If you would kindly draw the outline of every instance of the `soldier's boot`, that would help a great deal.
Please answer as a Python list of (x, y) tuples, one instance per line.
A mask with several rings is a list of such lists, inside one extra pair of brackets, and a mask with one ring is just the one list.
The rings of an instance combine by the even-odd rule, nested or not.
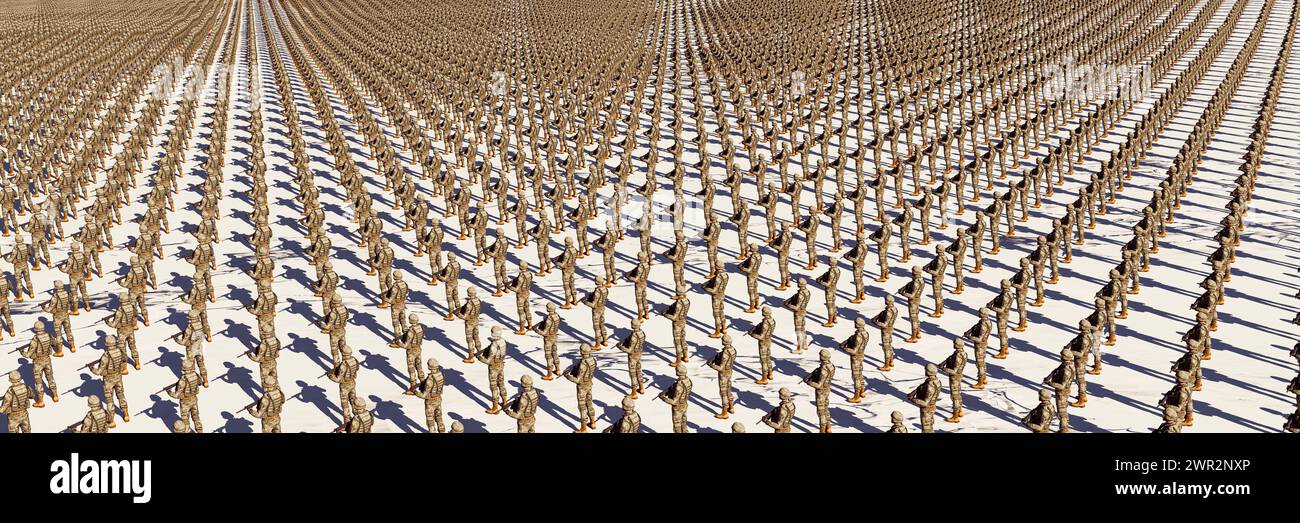
[(388, 347), (392, 348), (396, 348), (400, 345), (396, 337), (388, 345)]
[(1201, 359), (1204, 361), (1209, 361), (1212, 357), (1212, 350), (1208, 347), (1206, 347), (1203, 352)]
[(632, 387), (629, 393), (629, 396), (634, 399), (637, 399), (639, 396), (639, 389), (635, 387)]
[(944, 310), (941, 304), (935, 311), (929, 314), (929, 316), (933, 318), (938, 318), (943, 316)]
[(129, 413), (124, 407), (122, 414), (122, 419), (124, 423), (130, 421), (130, 418)]
[(1102, 371), (1102, 365), (1101, 361), (1096, 361), (1092, 367), (1092, 368), (1087, 371), (1089, 375), (1100, 375)]
[(72, 306), (71, 315), (76, 316), (80, 315), (79, 310), (79, 304), (74, 299), (71, 305)]
[(972, 268), (970, 272), (978, 274), (978, 273), (982, 273), (982, 269), (983, 269), (982, 265), (976, 265), (976, 266)]
[(1191, 411), (1189, 411), (1186, 415), (1184, 419), (1184, 426), (1192, 426), (1194, 422), (1193, 415)]
[(816, 263), (811, 261), (803, 267), (807, 270), (812, 270), (816, 268)]
[(115, 416), (111, 409), (108, 413), (108, 417), (107, 428), (116, 428), (116, 424), (114, 420)]
[(713, 416), (717, 419), (728, 419), (729, 415), (728, 416), (728, 411), (724, 406), (718, 413)]
[(572, 308), (572, 302), (566, 298), (564, 304), (559, 308), (567, 310)]
[(905, 341), (908, 343), (914, 343), (918, 341), (920, 337), (919, 327), (913, 327), (911, 334)]
[(388, 301), (385, 299), (381, 299), (381, 301), (378, 305), (378, 308), (382, 309), (386, 309), (390, 306), (389, 305)]
[(674, 360), (670, 365), (670, 367), (676, 367), (682, 363), (680, 356), (679, 356), (674, 359)]
[(864, 299), (864, 293), (857, 293), (854, 298), (850, 300), (850, 303), (857, 304), (861, 304)]
[(37, 408), (44, 408), (45, 406), (43, 396), (39, 398), (32, 404), (32, 407)]
[(953, 423), (959, 423), (963, 414), (962, 409), (958, 408), (959, 409), (955, 410), (951, 416), (945, 419), (946, 422)]
[(469, 354), (466, 358), (462, 360), (462, 362), (468, 364), (472, 364), (476, 361), (473, 354)]
[(541, 377), (543, 378), (540, 378), (546, 381), (550, 381), (554, 379), (556, 377), (555, 376), (548, 368), (547, 374)]
[[(444, 319), (448, 321), (454, 320), (454, 314), (449, 312), (448, 314), (444, 316)], [(324, 329), (322, 329), (322, 333), (328, 333), (328, 331)]]
[(720, 338), (722, 333), (720, 328), (715, 328), (715, 329), (709, 336), (710, 338), (714, 338), (715, 339)]
[(591, 418), (587, 423), (587, 427), (591, 429), (595, 429), (596, 427), (596, 422), (595, 418)]
[(964, 291), (964, 282), (959, 282), (955, 289), (953, 291), (954, 294), (962, 294)]
[(1104, 343), (1105, 346), (1114, 346), (1117, 342), (1117, 338), (1115, 333), (1111, 332), (1108, 336)]
[(847, 401), (850, 403), (859, 403), (862, 399), (862, 391), (859, 389), (855, 389), (854, 394)]
[(141, 366), (141, 365), (138, 360), (134, 362), (134, 367), (136, 370), (140, 370)]
[(1140, 290), (1140, 283), (1136, 283), (1138, 284), (1134, 284), (1131, 288), (1126, 291), (1128, 294), (1133, 295), (1139, 294)]
[(59, 401), (59, 395), (56, 389), (51, 388), (51, 393), (53, 402), (56, 403)]
[(1193, 388), (1194, 391), (1198, 391), (1202, 390), (1203, 382), (1202, 384), (1202, 380), (1198, 375), (1198, 377), (1195, 382)]
[(209, 381), (206, 377), (203, 381), (203, 387), (205, 388), (209, 388)]
[(485, 411), (486, 413), (495, 415), (500, 412), (500, 409), (497, 401), (493, 400), (490, 408)]
[(837, 319), (836, 317), (832, 317), (822, 324), (825, 327), (833, 327), (836, 323)]
[(766, 375), (762, 375), (761, 377), (755, 380), (756, 385), (757, 384), (764, 385), (769, 383), (768, 377)]
[(1012, 329), (1016, 332), (1024, 332), (1027, 328), (1027, 320), (1023, 317), (1018, 324)]
[(1009, 349), (1006, 347), (1004, 347), (999, 350), (1000, 351), (991, 357), (998, 359), (1006, 359), (1009, 355)]
[(775, 286), (775, 290), (784, 290), (788, 289), (788, 280), (783, 280), (776, 288)]
[(503, 295), (503, 291), (502, 291), (501, 287), (497, 286), (495, 290), (493, 296), (495, 297), (499, 297)]
[(1087, 402), (1087, 397), (1086, 393), (1080, 393), (1078, 399), (1074, 402), (1070, 403), (1071, 406), (1081, 408), (1086, 406)]

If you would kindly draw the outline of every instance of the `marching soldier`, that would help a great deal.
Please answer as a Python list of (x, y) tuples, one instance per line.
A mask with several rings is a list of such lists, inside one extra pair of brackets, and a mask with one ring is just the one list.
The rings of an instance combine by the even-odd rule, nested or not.
[(521, 260), (519, 272), (511, 281), (510, 290), (515, 291), (518, 320), (518, 328), (515, 333), (521, 335), (526, 334), (528, 330), (532, 328), (532, 320), (530, 302), (530, 293), (533, 280), (533, 275), (529, 267), (528, 262)]
[(446, 264), (437, 275), (445, 284), (444, 290), (447, 302), (447, 313), (445, 320), (450, 321), (455, 319), (455, 313), (459, 304), (458, 284), (459, 282), (461, 267), (457, 260), (457, 256), (454, 253), (448, 256), (448, 260)]
[(825, 297), (825, 301), (827, 312), (827, 321), (822, 325), (826, 327), (832, 327), (836, 322), (838, 314), (835, 300), (836, 298), (836, 289), (839, 278), (840, 271), (836, 263), (832, 262), (826, 272), (817, 279), (818, 283), (823, 286)]
[(672, 303), (661, 313), (672, 321), (672, 332), (676, 356), (674, 362), (669, 365), (675, 367), (690, 361), (685, 338), (685, 329), (689, 313), (690, 303), (688, 298), (683, 298)]
[(586, 305), (591, 308), (593, 333), (594, 339), (593, 350), (599, 350), (604, 347), (607, 341), (607, 330), (604, 318), (608, 292), (605, 286), (597, 283), (596, 287), (582, 299), (582, 304)]
[(419, 364), (422, 357), (422, 346), (425, 334), (425, 327), (420, 323), (417, 314), (413, 313), (409, 315), (408, 327), (403, 331), (399, 341), (399, 346), (403, 348), (405, 352), (410, 387), (403, 394), (413, 395), (415, 390), (424, 379), (424, 370)]
[(108, 414), (108, 428), (115, 428), (114, 413), (119, 406), (125, 423), (130, 421), (129, 409), (125, 397), (122, 381), (122, 377), (127, 371), (126, 357), (122, 352), (115, 336), (109, 334), (105, 339), (105, 350), (98, 360), (88, 367), (91, 372), (102, 377), (104, 400)]
[[(105, 433), (109, 430), (108, 419), (108, 412), (102, 407), (99, 396), (91, 395), (87, 401), (89, 409), (87, 413), (80, 422), (76, 423), (72, 427), (76, 433)], [(176, 424), (184, 429), (187, 429), (183, 416), (181, 420), (177, 420)]]
[(360, 395), (353, 395), (351, 404), (352, 406), (353, 415), (345, 424), (341, 431), (348, 433), (370, 433), (373, 425), (374, 418), (368, 407), (367, 402)]
[(976, 324), (964, 333), (964, 337), (971, 340), (974, 349), (977, 371), (977, 382), (971, 387), (976, 390), (983, 390), (987, 383), (987, 374), (986, 359), (988, 340), (992, 327), (989, 317), (993, 312), (987, 307), (982, 307), (979, 311), (979, 319)]
[(746, 283), (749, 301), (749, 305), (745, 310), (746, 313), (753, 313), (758, 309), (759, 305), (758, 279), (762, 263), (762, 256), (755, 244), (750, 244), (747, 255), (738, 267), (746, 276)]
[(808, 303), (810, 302), (810, 293), (807, 288), (806, 280), (802, 278), (797, 281), (797, 289), (796, 293), (785, 301), (785, 307), (793, 311), (796, 342), (796, 347), (793, 352), (797, 354), (803, 353), (808, 347), (808, 341), (806, 327), (806, 316)]

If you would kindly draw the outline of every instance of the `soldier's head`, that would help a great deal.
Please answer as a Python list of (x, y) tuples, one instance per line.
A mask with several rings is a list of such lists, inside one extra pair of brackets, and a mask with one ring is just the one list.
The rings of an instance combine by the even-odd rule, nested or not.
[(1045, 236), (1039, 236), (1036, 241), (1039, 246), (1045, 246), (1047, 242), (1047, 240)]
[(178, 419), (173, 422), (172, 428), (173, 433), (188, 433), (188, 428), (186, 424), (183, 420)]
[(831, 357), (831, 352), (827, 349), (822, 349), (819, 353), (819, 357), (820, 361), (824, 364), (829, 364)]
[(1061, 350), (1061, 358), (1063, 362), (1073, 362), (1074, 358), (1074, 354), (1068, 347)]
[(182, 365), (182, 371), (192, 371), (195, 366), (195, 362), (193, 358), (184, 358)]
[(53, 287), (55, 291), (63, 290), (63, 284), (62, 280), (58, 279), (57, 279), (53, 281)]
[(278, 387), (278, 380), (274, 374), (268, 374), (263, 381), (264, 388), (267, 389), (274, 388)]
[(404, 278), (403, 277), (401, 272), (395, 272), (391, 275), (393, 275), (393, 279), (396, 281), (400, 281)]
[(686, 365), (679, 363), (676, 367), (676, 375), (679, 380), (685, 378), (687, 375), (687, 370)]
[(1192, 377), (1191, 373), (1189, 371), (1180, 369), (1176, 373), (1176, 379), (1178, 383), (1182, 384), (1186, 384), (1190, 382)]
[(902, 424), (904, 421), (904, 415), (899, 411), (896, 410), (891, 412), (891, 422), (895, 424)]
[(431, 357), (427, 361), (427, 366), (430, 370), (434, 370), (438, 368), (439, 364), (436, 358)]
[(771, 309), (769, 305), (763, 305), (761, 309), (761, 312), (764, 317), (769, 317), (771, 314)]
[(331, 300), (331, 305), (336, 306), (342, 306), (342, 301), (341, 297), (337, 293), (333, 293)]
[(732, 339), (728, 333), (725, 333), (721, 335), (721, 340), (725, 347), (726, 346), (730, 346), (732, 343)]
[(520, 381), (521, 387), (526, 390), (530, 390), (533, 386), (533, 382), (531, 376), (526, 374), (521, 376)]
[(584, 342), (580, 344), (580, 354), (584, 357), (589, 356), (592, 348), (590, 345)]
[(92, 410), (100, 407), (100, 397), (96, 395), (92, 395), (87, 398), (87, 404)]
[(1109, 278), (1113, 279), (1117, 279), (1120, 277), (1120, 273), (1118, 269), (1116, 269), (1112, 268), (1108, 273)]
[(927, 377), (934, 377), (937, 373), (937, 366), (932, 363), (927, 363), (925, 369), (925, 373)]
[(80, 243), (78, 242), (73, 242), (71, 245), (71, 251), (75, 252), (79, 252), (80, 250)]
[(746, 433), (745, 427), (742, 423), (738, 422), (734, 422), (732, 426), (732, 433)]
[(548, 303), (546, 308), (548, 313), (555, 313), (556, 311), (556, 305), (553, 303)]
[(351, 356), (352, 352), (352, 350), (349, 345), (345, 344), (344, 344), (340, 347), (340, 351), (342, 355), (347, 356)]
[(805, 289), (807, 285), (807, 280), (804, 278), (801, 278), (797, 279), (797, 287), (801, 290)]
[(450, 431), (453, 433), (464, 433), (464, 426), (461, 421), (457, 420), (458, 421), (453, 421), (450, 427)]
[(628, 395), (623, 398), (622, 403), (622, 408), (627, 412), (632, 412), (635, 407), (635, 400), (632, 396)]
[(324, 268), (323, 272), (330, 272), (332, 269), (332, 264), (330, 260), (326, 259), (323, 264)]
[(1022, 268), (1026, 268), (1030, 266), (1030, 260), (1026, 257), (1022, 257), (1020, 260), (1020, 265)]
[(502, 337), (501, 333), (502, 331), (500, 326), (493, 326), (491, 329), (491, 337), (494, 339), (501, 339)]
[(918, 277), (922, 275), (923, 270), (922, 266), (918, 265), (914, 265), (911, 270), (911, 272), (914, 277)]
[(865, 319), (861, 317), (857, 317), (854, 321), (855, 329), (860, 331), (865, 329), (866, 325)]
[(1001, 279), (1000, 284), (1001, 288), (1005, 290), (1010, 288), (1011, 287), (1011, 283), (1009, 279)]
[(566, 248), (568, 247), (572, 247), (573, 242), (573, 238), (571, 237), (565, 237), (565, 244)]
[(476, 287), (470, 287), (467, 292), (469, 297), (476, 297), (477, 295)]
[(121, 304), (129, 303), (129, 294), (126, 292), (122, 292), (117, 295), (119, 305)]
[(368, 406), (366, 400), (362, 396), (358, 395), (352, 395), (352, 404), (355, 409), (360, 410), (366, 410)]
[(789, 400), (790, 394), (790, 390), (786, 387), (781, 387), (779, 390), (779, 396), (781, 400)]
[(16, 370), (8, 372), (9, 381), (14, 384), (21, 383), (22, 379), (20, 372)]
[(134, 266), (138, 264), (139, 262), (139, 256), (137, 255), (132, 255), (130, 258), (130, 264)]
[(1047, 402), (1051, 400), (1052, 392), (1048, 389), (1044, 388), (1039, 390), (1038, 397), (1039, 395), (1040, 402)]

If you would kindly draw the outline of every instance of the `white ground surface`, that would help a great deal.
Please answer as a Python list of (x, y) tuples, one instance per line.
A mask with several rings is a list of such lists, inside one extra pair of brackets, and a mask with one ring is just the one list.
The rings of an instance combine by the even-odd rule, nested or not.
[[(313, 325), (321, 310), (309, 286), (314, 273), (307, 259), (291, 173), (281, 104), (297, 103), (319, 183), (343, 298), (353, 313), (348, 341), (363, 364), (357, 387), (375, 409), (377, 432), (424, 432), (422, 401), (402, 393), (407, 383), (402, 351), (388, 348), (388, 311), (377, 308), (375, 277), (365, 276), (364, 249), (355, 248), (353, 225), (310, 100), (281, 47), (296, 90), (294, 101), (276, 99), (268, 55), (262, 47), (260, 75), (267, 103), (264, 109), (273, 249), (279, 267), (274, 285), (281, 307), (275, 322), (285, 348), (279, 362), (280, 383), (287, 397), (283, 421), (285, 431), (327, 432), (339, 424), (336, 387), (321, 375), (329, 365), (328, 338)], [(1300, 334), (1293, 324), (1300, 263), (1300, 99), (1287, 94), (1300, 89), (1300, 55), (1292, 60), (1224, 306), (1213, 359), (1205, 363), (1205, 389), (1197, 394), (1197, 432), (1276, 432), (1295, 406), (1285, 387), (1297, 370), (1287, 353)], [(1090, 403), (1070, 413), (1075, 430), (1147, 432), (1160, 422), (1155, 402), (1173, 384), (1169, 366), (1183, 351), (1179, 338), (1194, 319), (1189, 307), (1198, 289), (1249, 130), (1279, 48), (1291, 2), (1276, 5), (1264, 39), (1182, 209), (1120, 327), (1120, 344), (1103, 348), (1105, 373), (1089, 377)], [(1158, 181), (1242, 44), (1263, 2), (1251, 0), (1226, 49), (1143, 163), (1123, 194), (1064, 271), (1061, 283), (1048, 288), (1046, 305), (1032, 309), (1030, 330), (1013, 334), (1010, 359), (989, 361), (990, 383), (985, 391), (973, 391), (974, 361), (967, 365), (964, 418), (960, 424), (937, 423), (942, 431), (1022, 431), (1017, 422), (1036, 402), (1040, 380), (1057, 364), (1057, 352), (1074, 334), (1073, 326), (1091, 311), (1091, 301)], [(778, 336), (774, 349), (776, 380), (758, 386), (756, 341), (741, 334), (760, 317), (742, 312), (747, 299), (742, 275), (731, 277), (729, 309), (739, 356), (735, 374), (736, 414), (718, 421), (716, 374), (702, 365), (721, 345), (706, 336), (712, 329), (708, 296), (696, 288), (690, 294), (696, 317), (689, 328), (694, 354), (688, 366), (695, 385), (689, 422), (693, 431), (726, 431), (737, 420), (753, 431), (767, 431), (758, 421), (777, 401), (777, 389), (789, 386), (798, 404), (796, 431), (817, 430), (811, 390), (798, 381), (817, 364), (817, 348), (831, 348), (851, 333), (854, 317), (875, 315), (883, 297), (905, 284), (907, 268), (894, 247), (893, 279), (869, 286), (869, 298), (860, 306), (849, 304), (851, 285), (846, 262), (840, 285), (841, 322), (824, 328), (821, 290), (814, 286), (809, 325), (813, 351), (791, 354), (792, 334)], [(901, 410), (918, 431), (917, 411), (904, 398), (923, 376), (924, 362), (940, 362), (951, 350), (951, 335), (963, 332), (996, 289), (1075, 194), (1079, 185), (1136, 122), (1131, 114), (1079, 168), (1079, 174), (1024, 223), (998, 256), (987, 255), (985, 272), (968, 276), (968, 291), (958, 297), (947, 292), (947, 313), (940, 319), (925, 317), (921, 341), (905, 344), (905, 307), (896, 332), (897, 367), (880, 373), (879, 335), (874, 328), (867, 363), (868, 397), (852, 405), (847, 355), (838, 353), (832, 412), (836, 431), (876, 432), (888, 428), (890, 411)], [(209, 309), (215, 339), (204, 348), (212, 384), (199, 397), (205, 431), (255, 432), (258, 422), (238, 410), (260, 396), (256, 364), (239, 355), (256, 342), (256, 325), (241, 305), (250, 301), (252, 252), (243, 238), (252, 232), (246, 166), (248, 109), (240, 104), (231, 109), (215, 288), (219, 298)], [(191, 267), (177, 257), (197, 244), (189, 231), (198, 223), (202, 159), (212, 107), (203, 108), (168, 233), (162, 238), (167, 258), (157, 264), (160, 286), (147, 294), (152, 324), (137, 333), (144, 368), (124, 378), (132, 419), (114, 432), (167, 432), (178, 411), (173, 400), (152, 393), (175, 381), (185, 349), (167, 339), (183, 327), (186, 310), (178, 299), (188, 286)], [(392, 215), (385, 227), (412, 290), (409, 309), (419, 314), (430, 332), (423, 355), (438, 357), (449, 383), (444, 403), (449, 421), (462, 420), (468, 432), (513, 432), (514, 419), (487, 414), (486, 366), (465, 363), (462, 322), (443, 320), (444, 289), (427, 285), (428, 260), (414, 257), (414, 233), (401, 233), (401, 215)], [(84, 396), (101, 393), (101, 382), (79, 367), (100, 356), (90, 344), (103, 334), (114, 276), (90, 283), (96, 309), (73, 318), (80, 349), (54, 362), (62, 400), (31, 412), (34, 431), (58, 431), (85, 415)], [(462, 257), (462, 289), (477, 284), (485, 305), (481, 335), (502, 324), (511, 349), (506, 371), (513, 394), (521, 375), (545, 373), (539, 335), (514, 335), (514, 295), (491, 298), (492, 267), (472, 267), (473, 240), (456, 241), (453, 219), (444, 250)], [(644, 363), (651, 389), (638, 403), (645, 432), (670, 432), (669, 406), (652, 398), (673, 381), (670, 321), (656, 315), (644, 325), (649, 338)], [(595, 354), (600, 365), (594, 394), (602, 428), (617, 418), (628, 381), (623, 353), (607, 348)], [(542, 394), (537, 431), (569, 431), (576, 427), (575, 389), (570, 382), (534, 380)], [(590, 311), (581, 306), (562, 312), (561, 357), (576, 360), (578, 342), (590, 339)], [(626, 334), (635, 307), (630, 284), (621, 280), (611, 291), (607, 320), (615, 341)], [(775, 291), (776, 263), (769, 250), (765, 256), (762, 288), (782, 333), (790, 332), (790, 312), (775, 306), (791, 292)], [(671, 300), (671, 267), (659, 258), (651, 270), (650, 299), (658, 309)], [(115, 227), (116, 248), (102, 254), (107, 271), (124, 271), (130, 254), (120, 247), (138, 231), (134, 223)], [(38, 321), (37, 299), (13, 305), (20, 339), (5, 337), (0, 353), (26, 342), (25, 330)], [(825, 269), (829, 251), (829, 223), (823, 216), (821, 265), (805, 272), (802, 234), (792, 250), (791, 270), (814, 278)], [(539, 315), (547, 302), (563, 300), (558, 271), (536, 279), (532, 309)], [(701, 245), (693, 243), (687, 278), (700, 283), (708, 265)], [(598, 255), (580, 260), (580, 293), (603, 271)], [(637, 242), (631, 233), (619, 246), (619, 272), (635, 264)], [(732, 268), (737, 236), (724, 219), (722, 257)], [(392, 196), (375, 179), (368, 184), (378, 209), (387, 209)], [(22, 368), (30, 380), (30, 366), (16, 354), (0, 354), (0, 366)], [(33, 272), (36, 288), (47, 294), (58, 271)], [(124, 216), (141, 215), (146, 187), (140, 186)], [(764, 232), (761, 210), (752, 205), (755, 242)], [(1156, 86), (1163, 90), (1195, 53), (1195, 49)], [(1226, 1), (1197, 47), (1231, 9)], [(730, 214), (730, 200), (720, 188), (717, 212)], [(916, 263), (928, 261), (934, 246), (918, 247)], [(534, 247), (511, 253), (536, 264)], [(851, 245), (853, 221), (846, 216), (844, 237)], [(354, 158), (364, 171), (374, 165), (358, 152)], [(346, 120), (346, 107), (336, 99), (334, 113)], [(939, 415), (948, 415), (946, 383)], [(53, 259), (62, 260), (66, 245), (56, 245)], [(945, 244), (955, 228), (935, 234)], [(656, 253), (669, 246), (657, 237)], [(441, 199), (431, 216), (441, 217)]]

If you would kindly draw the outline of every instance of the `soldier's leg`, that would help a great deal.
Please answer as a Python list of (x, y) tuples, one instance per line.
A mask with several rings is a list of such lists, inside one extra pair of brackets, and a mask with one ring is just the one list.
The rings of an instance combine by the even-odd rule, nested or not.
[(1058, 432), (1064, 433), (1069, 432), (1069, 420), (1068, 409), (1069, 405), (1068, 394), (1068, 390), (1058, 389), (1055, 394), (1056, 407), (1058, 422)]

